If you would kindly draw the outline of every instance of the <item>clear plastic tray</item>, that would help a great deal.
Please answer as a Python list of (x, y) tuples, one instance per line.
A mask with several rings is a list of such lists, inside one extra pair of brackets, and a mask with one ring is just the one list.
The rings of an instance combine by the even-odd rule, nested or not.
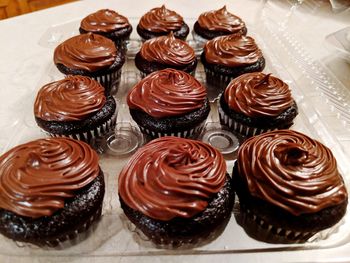
[[(138, 131), (135, 124), (131, 119), (125, 101), (125, 97), (129, 88), (141, 79), (133, 63), (132, 53), (137, 50), (139, 43), (137, 36), (134, 31), (131, 42), (134, 49), (130, 51), (127, 62), (123, 69), (121, 84), (116, 96), (118, 103), (118, 115), (117, 124), (118, 132), (133, 131), (136, 137), (137, 145), (125, 144), (127, 149), (130, 145), (130, 151), (123, 154), (107, 151), (100, 155), (100, 162), (105, 174), (107, 185), (102, 218), (93, 231), (87, 238), (76, 244), (60, 250), (37, 248), (30, 245), (16, 243), (0, 235), (1, 254), (21, 256), (124, 256), (153, 255), (200, 254), (221, 254), (250, 253), (297, 250), (307, 250), (337, 247), (350, 241), (350, 217), (349, 212), (338, 225), (328, 230), (321, 232), (304, 244), (276, 245), (259, 242), (249, 237), (237, 223), (233, 214), (226, 228), (221, 235), (211, 242), (195, 248), (163, 249), (156, 248), (152, 243), (144, 239), (132, 226), (123, 214), (119, 204), (117, 190), (117, 180), (119, 172), (127, 161), (133, 151), (144, 142), (142, 137), (138, 137)], [(292, 62), (286, 59), (290, 54), (275, 49), (276, 46), (284, 46), (288, 44), (289, 40), (271, 30), (268, 23), (263, 23), (258, 27), (248, 26), (249, 34), (253, 36), (262, 50), (266, 59), (267, 64), (264, 72), (270, 72), (279, 77), (289, 84), (300, 111), (292, 128), (321, 141), (331, 148), (338, 161), (338, 166), (348, 186), (350, 177), (349, 160), (344, 153), (337, 139), (329, 130), (329, 118), (319, 113), (328, 109), (330, 104), (320, 104), (318, 100), (320, 95), (319, 90), (312, 85), (304, 86), (307, 80), (300, 76), (299, 67), (292, 67)], [(36, 125), (32, 112), (33, 104), (37, 91), (41, 86), (51, 81), (61, 79), (63, 76), (51, 62), (47, 66), (47, 70), (43, 75), (37, 86), (29, 90), (25, 98), (19, 98), (20, 103), (16, 103), (16, 114), (11, 116), (11, 120), (1, 128), (0, 144), (2, 153), (17, 144), (45, 136)], [(58, 25), (49, 28), (39, 41), (40, 45), (48, 48), (48, 52), (53, 53), (53, 49), (57, 44), (78, 32), (79, 21), (73, 21)], [(214, 91), (210, 91), (212, 111), (207, 121), (206, 132), (212, 135), (214, 131), (218, 131), (218, 118), (216, 110), (216, 98), (218, 94)], [(229, 154), (224, 154), (231, 174), (235, 156), (235, 146)], [(196, 77), (205, 84), (205, 76), (203, 68), (200, 64), (196, 72)], [(138, 18), (128, 18), (134, 26), (138, 22)], [(186, 18), (186, 22), (192, 27), (194, 18)], [(0, 111), (0, 115), (6, 119), (6, 113)], [(297, 52), (297, 49), (290, 49), (289, 53)], [(232, 213), (238, 213), (237, 208)], [(196, 45), (190, 40), (191, 45)]]

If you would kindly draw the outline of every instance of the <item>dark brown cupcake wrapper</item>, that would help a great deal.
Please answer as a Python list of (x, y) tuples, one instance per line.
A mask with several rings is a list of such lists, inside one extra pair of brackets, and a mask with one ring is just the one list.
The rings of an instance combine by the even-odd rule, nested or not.
[(210, 40), (204, 38), (198, 34), (193, 30), (192, 31), (192, 36), (197, 45), (203, 47), (206, 43), (206, 42)]
[(94, 229), (93, 225), (100, 219), (102, 212), (102, 206), (97, 209), (96, 213), (95, 213), (82, 224), (80, 224), (78, 228), (70, 232), (58, 237), (54, 240), (52, 240), (46, 241), (45, 245), (56, 249), (63, 249), (69, 247), (78, 243), (90, 236)]
[(248, 235), (255, 239), (266, 242), (271, 243), (280, 243), (284, 244), (295, 243), (303, 243), (307, 242), (307, 241), (318, 232), (302, 231), (296, 231), (272, 225), (265, 221), (257, 215), (253, 214), (249, 209), (243, 208), (241, 206), (240, 213), (235, 215), (237, 221), (244, 229)]
[(142, 133), (147, 135), (153, 138), (158, 138), (166, 136), (174, 136), (184, 138), (195, 138), (199, 136), (199, 135), (202, 131), (204, 126), (204, 122), (202, 122), (202, 123), (194, 128), (187, 130), (176, 132), (158, 132), (152, 131), (148, 129), (141, 126), (139, 126)]
[(100, 138), (113, 131), (116, 125), (117, 114), (114, 114), (111, 118), (101, 125), (96, 127), (92, 130), (90, 130), (85, 132), (73, 134), (59, 134), (51, 133), (44, 131), (47, 134), (52, 137), (67, 137), (69, 138), (83, 141), (89, 144), (93, 144), (94, 143), (96, 138)]
[(100, 83), (106, 90), (106, 93), (109, 94), (116, 94), (120, 84), (121, 78), (122, 69), (120, 69), (116, 71), (109, 74), (107, 74), (99, 76), (91, 77)]
[(275, 130), (277, 130), (277, 128), (271, 128), (267, 129), (252, 127), (248, 126), (233, 119), (224, 112), (219, 103), (218, 108), (218, 109), (220, 121), (221, 124), (228, 127), (229, 129), (234, 131), (247, 137), (256, 135), (270, 131)]
[(206, 76), (206, 80), (213, 85), (213, 84), (218, 86), (218, 88), (225, 88), (229, 83), (229, 82), (237, 76), (231, 76), (219, 74), (212, 71), (207, 68), (204, 68)]

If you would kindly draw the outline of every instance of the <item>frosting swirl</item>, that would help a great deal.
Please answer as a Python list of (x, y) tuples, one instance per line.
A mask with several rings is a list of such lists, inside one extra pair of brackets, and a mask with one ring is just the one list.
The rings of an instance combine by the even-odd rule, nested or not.
[(106, 99), (104, 92), (104, 88), (96, 81), (88, 77), (78, 76), (68, 76), (64, 79), (50, 83), (41, 88), (36, 98), (34, 106), (34, 115), (39, 118), (49, 121), (71, 121), (80, 120), (100, 110), (105, 105)]
[(139, 109), (156, 118), (160, 118), (181, 115), (193, 111), (202, 107), (206, 99), (207, 92), (205, 88), (192, 76), (185, 72), (173, 69), (165, 69), (152, 73), (143, 79), (130, 90), (127, 99), (128, 106), (132, 109)]
[(256, 44), (253, 38), (248, 36), (243, 36), (232, 34), (231, 35), (223, 36), (215, 38), (207, 42), (204, 47), (204, 51), (205, 57), (208, 63), (214, 64), (218, 64), (231, 67), (249, 65), (256, 63), (263, 56), (261, 51)]
[(211, 146), (199, 141), (192, 140), (174, 137), (162, 137), (151, 142), (141, 148), (135, 153), (121, 172), (119, 176), (119, 194), (123, 201), (130, 207), (152, 218), (160, 220), (167, 221), (177, 217), (190, 218), (202, 211), (206, 208), (210, 199), (215, 193), (219, 192), (225, 183), (226, 173), (226, 164), (220, 152)]
[(103, 32), (105, 33), (125, 28), (130, 26), (130, 24), (127, 18), (123, 16), (112, 10), (107, 9), (103, 9), (89, 15), (82, 20), (81, 23), (80, 27), (86, 31), (93, 32)]
[(139, 22), (139, 28), (152, 32), (166, 32), (179, 30), (182, 26), (184, 22), (182, 17), (174, 11), (168, 9), (163, 5), (159, 8), (154, 8), (142, 16)]
[(219, 31), (229, 33), (237, 33), (241, 31), (245, 28), (245, 24), (242, 20), (242, 19), (238, 17), (227, 11), (226, 6), (218, 10), (215, 10), (203, 13), (200, 15), (197, 21), (202, 28), (212, 31)]
[(99, 175), (98, 156), (87, 144), (83, 142), (65, 138), (49, 138), (47, 139), (41, 139), (17, 146), (0, 157), (0, 207), (22, 216), (37, 218), (44, 216), (50, 216), (56, 211), (64, 207), (65, 199), (74, 197), (74, 192), (84, 187), (94, 180)]
[(140, 52), (141, 56), (145, 59), (150, 62), (155, 62), (168, 65), (177, 66), (182, 66), (187, 65), (195, 61), (196, 57), (193, 48), (188, 45), (185, 41), (178, 39), (174, 37), (173, 33), (171, 33), (167, 36), (162, 36), (155, 38), (150, 39), (145, 42), (142, 46)]
[(278, 78), (270, 75), (259, 72), (251, 73), (244, 74), (231, 81), (224, 93), (225, 100), (230, 108), (236, 112), (241, 113), (247, 116), (252, 117), (277, 116), (293, 105), (294, 102), (288, 85)]
[(113, 41), (103, 36), (91, 33), (75, 36), (67, 40), (62, 43), (55, 49), (54, 54), (54, 64), (62, 64), (68, 68), (77, 69), (82, 69), (87, 71), (92, 72), (111, 66), (115, 62), (117, 55), (117, 51), (115, 45)]
[(336, 161), (330, 150), (318, 141), (314, 140), (307, 136), (295, 131), (287, 130), (280, 130), (262, 134), (248, 139), (241, 147), (238, 154), (238, 173), (247, 183), (249, 190), (252, 195), (267, 201), (297, 216), (301, 214), (312, 213), (317, 212), (325, 208), (336, 205), (347, 199), (347, 192), (342, 179), (337, 169)]

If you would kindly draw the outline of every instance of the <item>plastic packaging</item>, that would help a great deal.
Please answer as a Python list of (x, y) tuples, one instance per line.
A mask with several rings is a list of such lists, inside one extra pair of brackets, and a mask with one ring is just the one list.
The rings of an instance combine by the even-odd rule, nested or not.
[[(180, 248), (173, 250), (156, 248), (153, 244), (145, 239), (132, 225), (123, 214), (118, 201), (117, 180), (119, 172), (125, 164), (132, 153), (145, 142), (146, 138), (142, 136), (137, 126), (132, 120), (129, 114), (125, 99), (128, 90), (141, 79), (133, 63), (133, 57), (141, 45), (137, 36), (134, 32), (129, 46), (128, 59), (123, 69), (120, 87), (116, 95), (118, 106), (117, 128), (115, 133), (111, 133), (97, 145), (100, 152), (100, 162), (106, 178), (106, 193), (101, 220), (89, 237), (73, 246), (68, 247), (62, 250), (47, 250), (24, 244), (19, 244), (0, 236), (1, 254), (7, 255), (36, 256), (88, 256), (161, 255), (194, 254), (249, 253), (330, 248), (350, 242), (350, 217), (349, 212), (339, 224), (314, 236), (305, 244), (276, 245), (268, 244), (251, 239), (236, 222), (233, 215), (226, 228), (219, 237), (208, 243), (193, 249)], [(319, 77), (318, 67), (314, 67), (310, 59), (310, 68), (307, 72), (309, 79), (301, 71), (301, 65), (305, 58), (298, 60), (300, 50), (297, 44), (290, 35), (286, 35), (284, 30), (276, 32), (272, 26), (273, 22), (266, 20), (258, 26), (248, 26), (250, 35), (254, 37), (262, 50), (267, 63), (264, 72), (269, 72), (279, 77), (289, 84), (300, 111), (292, 128), (321, 141), (326, 145), (331, 148), (337, 159), (339, 169), (346, 181), (347, 187), (350, 176), (349, 159), (344, 153), (337, 139), (330, 131), (329, 115), (320, 114), (329, 110), (330, 104), (319, 104), (320, 90), (312, 78)], [(32, 108), (37, 89), (49, 82), (63, 77), (52, 62), (36, 87), (29, 91), (10, 127), (2, 130), (0, 138), (7, 141), (6, 145), (1, 150), (1, 153), (20, 143), (45, 136), (37, 126), (32, 115)], [(216, 103), (219, 93), (214, 90), (208, 90), (212, 109), (204, 130), (200, 138), (204, 141), (208, 142), (221, 149), (227, 162), (229, 174), (231, 173), (238, 147), (243, 139), (220, 127), (217, 114)], [(48, 48), (50, 53), (57, 44), (78, 32), (79, 21), (72, 21), (67, 23), (50, 27), (39, 41), (40, 45)], [(200, 64), (196, 72), (196, 78), (205, 84), (205, 76), (203, 68)], [(195, 21), (193, 18), (184, 19), (192, 26)], [(135, 25), (139, 18), (129, 18), (130, 22)], [(189, 40), (191, 45), (200, 51), (193, 40)], [(232, 213), (238, 213), (237, 203)], [(333, 119), (334, 123), (340, 119)], [(291, 55), (296, 60), (291, 60)], [(325, 98), (330, 97), (325, 93)]]

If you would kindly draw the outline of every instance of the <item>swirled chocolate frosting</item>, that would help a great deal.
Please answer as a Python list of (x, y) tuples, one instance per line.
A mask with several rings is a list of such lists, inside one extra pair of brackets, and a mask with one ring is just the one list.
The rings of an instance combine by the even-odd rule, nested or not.
[(199, 141), (174, 137), (162, 137), (151, 142), (139, 149), (131, 158), (119, 175), (119, 194), (123, 201), (130, 207), (140, 212), (149, 217), (160, 220), (167, 221), (177, 217), (188, 218), (192, 217), (205, 209), (212, 196), (221, 190), (225, 182), (226, 172), (226, 164), (220, 152), (209, 145)]
[(313, 213), (317, 212), (325, 208), (333, 206), (341, 203), (347, 199), (347, 192), (342, 179), (337, 169), (336, 161), (330, 150), (325, 146), (319, 142), (301, 133), (289, 130), (280, 130), (262, 134), (248, 139), (241, 147), (238, 154), (238, 173), (247, 184), (251, 195), (260, 198), (277, 206), (297, 216), (302, 214)]
[(174, 116), (182, 115), (200, 108), (204, 105), (207, 93), (205, 88), (193, 77), (189, 74), (185, 72), (173, 69), (164, 69), (153, 73), (144, 78), (130, 90), (126, 100), (130, 109), (138, 109), (156, 118), (160, 118)]
[(67, 67), (73, 69), (81, 69), (86, 70), (90, 72), (94, 72), (101, 69), (107, 68), (113, 64), (116, 60), (117, 52), (115, 45), (113, 41), (103, 36), (91, 33), (75, 36), (67, 40), (62, 43), (55, 49), (54, 54), (54, 64), (62, 64)]
[(223, 36), (215, 38), (207, 42), (204, 48), (205, 57), (208, 63), (214, 64), (218, 64), (230, 67), (250, 65), (256, 63), (263, 55), (261, 51), (256, 44), (254, 38), (247, 36), (242, 36), (231, 34), (232, 35)]
[(141, 56), (145, 59), (150, 62), (156, 62), (162, 64), (170, 65), (175, 66), (181, 66), (188, 65), (196, 60), (194, 49), (188, 45), (185, 41), (175, 38), (171, 32), (169, 35), (150, 39), (145, 42), (142, 46), (140, 52)]
[(240, 76), (230, 82), (224, 93), (225, 99), (229, 107), (237, 113), (241, 113), (247, 116), (252, 117), (273, 116), (277, 116), (293, 105), (294, 102), (289, 88), (287, 84), (278, 78), (270, 75), (259, 72), (255, 73), (248, 73)]
[(81, 22), (80, 27), (86, 31), (91, 32), (103, 32), (105, 33), (125, 28), (129, 26), (130, 26), (130, 24), (127, 18), (123, 16), (112, 10), (106, 9), (102, 9), (85, 17)]
[(4, 209), (25, 217), (38, 218), (44, 216), (50, 216), (56, 211), (64, 207), (65, 199), (74, 197), (74, 192), (84, 187), (94, 180), (99, 175), (98, 157), (96, 153), (84, 142), (63, 138), (51, 138), (47, 139), (41, 139), (17, 146), (0, 157), (0, 207)]
[(41, 119), (49, 121), (71, 121), (80, 120), (100, 110), (105, 105), (106, 99), (104, 92), (104, 88), (96, 81), (88, 77), (78, 76), (68, 76), (64, 79), (50, 83), (41, 88), (37, 95), (34, 106), (34, 115)]
[(181, 16), (174, 11), (168, 9), (163, 5), (162, 7), (158, 8), (154, 8), (152, 9), (144, 15), (142, 16), (139, 22), (139, 27), (142, 29), (152, 32), (166, 32), (179, 30), (182, 26), (184, 22), (182, 16)]
[(242, 20), (242, 19), (238, 17), (227, 11), (226, 6), (218, 10), (215, 10), (203, 13), (199, 16), (198, 20), (197, 20), (200, 27), (211, 31), (217, 31), (231, 33), (235, 33), (239, 32), (243, 29), (245, 28), (245, 24)]

